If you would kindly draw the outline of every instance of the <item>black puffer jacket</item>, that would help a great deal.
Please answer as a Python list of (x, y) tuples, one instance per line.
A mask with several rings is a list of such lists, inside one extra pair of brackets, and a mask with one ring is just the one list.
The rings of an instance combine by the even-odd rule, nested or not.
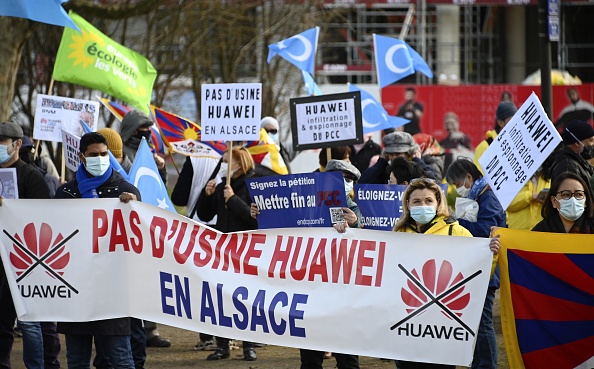
[(258, 229), (257, 221), (250, 216), (250, 208), (251, 200), (245, 180), (256, 176), (253, 170), (237, 178), (231, 179), (231, 186), (235, 194), (226, 203), (224, 197), (224, 188), (226, 184), (226, 178), (223, 178), (221, 183), (217, 186), (213, 195), (207, 196), (203, 188), (198, 199), (198, 206), (197, 213), (200, 218), (205, 221), (209, 221), (217, 215), (216, 229), (222, 232), (232, 232)]

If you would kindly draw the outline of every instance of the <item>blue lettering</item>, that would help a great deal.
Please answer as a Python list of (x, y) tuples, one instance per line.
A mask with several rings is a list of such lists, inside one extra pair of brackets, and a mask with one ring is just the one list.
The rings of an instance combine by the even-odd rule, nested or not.
[(275, 318), (274, 311), (278, 302), (282, 303), (282, 307), (288, 306), (288, 295), (284, 292), (278, 292), (273, 298), (270, 304), (269, 310), (270, 324), (273, 331), (275, 333), (278, 335), (283, 335), (286, 329), (286, 321), (283, 319), (280, 320), (280, 324), (277, 324)]
[(306, 333), (304, 328), (298, 327), (294, 324), (296, 319), (303, 320), (304, 312), (303, 310), (297, 310), (297, 304), (306, 304), (308, 299), (308, 295), (302, 294), (295, 294), (294, 293), (289, 312), (289, 331), (291, 336), (298, 337), (306, 337)]
[(223, 299), (223, 284), (219, 283), (218, 285), (217, 283), (217, 306), (219, 318), (219, 325), (227, 327), (232, 327), (232, 319), (229, 317), (224, 315), (224, 311), (223, 306), (224, 308)]
[(256, 331), (256, 325), (261, 325), (264, 332), (269, 334), (269, 330), (265, 313), (265, 309), (264, 305), (265, 301), (265, 290), (259, 290), (252, 306), (252, 319), (250, 329), (252, 331)]
[(211, 317), (211, 323), (215, 325), (217, 324), (216, 319), (216, 315), (212, 298), (211, 292), (207, 281), (203, 281), (202, 295), (201, 302), (202, 300), (201, 307), (201, 313), (200, 318), (201, 322), (205, 322), (207, 317)]
[(232, 297), (233, 303), (236, 309), (243, 317), (243, 319), (240, 319), (239, 314), (233, 314), (233, 320), (236, 327), (241, 330), (245, 330), (248, 325), (248, 311), (246, 307), (243, 303), (239, 301), (239, 296), (244, 300), (246, 300), (248, 296), (248, 291), (246, 287), (238, 287), (234, 292)]
[(173, 306), (167, 304), (167, 298), (173, 298), (173, 290), (166, 287), (166, 283), (172, 283), (172, 275), (164, 272), (160, 272), (160, 281), (161, 295), (162, 309), (163, 313), (171, 315), (175, 315), (175, 310)]

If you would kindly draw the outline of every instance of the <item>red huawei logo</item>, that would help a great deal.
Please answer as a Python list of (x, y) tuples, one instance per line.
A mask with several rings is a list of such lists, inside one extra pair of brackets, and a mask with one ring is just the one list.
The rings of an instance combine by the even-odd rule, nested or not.
[[(54, 249), (63, 239), (61, 232), (53, 239), (52, 229), (48, 224), (42, 223), (38, 234), (34, 223), (30, 223), (24, 227), (23, 236), (23, 240), (17, 233), (13, 236), (21, 245), (25, 246), (29, 253), (15, 244), (13, 247), (14, 252), (10, 252), (10, 259), (13, 266), (15, 267), (17, 276), (20, 276), (28, 270), (37, 262), (30, 254), (33, 254), (37, 260), (43, 259), (44, 264), (61, 275), (63, 275), (62, 269), (67, 265), (70, 259), (70, 253), (65, 251), (65, 245), (63, 244), (54, 250)], [(43, 257), (51, 251), (51, 255), (46, 258)], [(48, 275), (52, 274), (46, 271)]]
[[(458, 273), (454, 276), (453, 268), (451, 263), (447, 261), (443, 261), (438, 271), (436, 265), (436, 261), (433, 259), (428, 261), (423, 265), (420, 276), (415, 268), (410, 272), (415, 278), (419, 282), (426, 288), (422, 289), (409, 278), (407, 281), (407, 288), (401, 288), (401, 296), (405, 304), (411, 308), (405, 310), (409, 313), (421, 307), (430, 301), (433, 296), (438, 296), (450, 289), (464, 279), (463, 273)], [(465, 289), (464, 285), (460, 285), (440, 300), (441, 304), (445, 305), (449, 310), (458, 316), (462, 316), (462, 310), (470, 303), (470, 293), (463, 294)], [(442, 311), (445, 316), (451, 319), (451, 316)], [(427, 292), (431, 293), (428, 296)]]

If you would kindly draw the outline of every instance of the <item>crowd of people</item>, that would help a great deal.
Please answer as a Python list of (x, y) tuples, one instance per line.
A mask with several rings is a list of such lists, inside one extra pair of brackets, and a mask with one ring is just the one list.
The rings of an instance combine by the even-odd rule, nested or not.
[[(408, 186), (403, 197), (402, 214), (392, 231), (437, 235), (491, 238), (490, 248), (493, 253), (493, 268), (483, 307), (471, 368), (496, 368), (498, 358), (496, 337), (493, 325), (493, 308), (496, 290), (500, 287), (497, 260), (500, 244), (498, 237), (492, 237), (493, 227), (561, 233), (590, 233), (594, 231), (594, 169), (591, 164), (594, 157), (594, 129), (588, 121), (574, 120), (562, 123), (562, 143), (534, 174), (505, 211), (486, 180), (477, 161), (518, 110), (506, 93), (494, 111), (494, 126), (474, 150), (474, 158), (446, 158), (448, 149), (473, 149), (469, 138), (460, 129), (460, 120), (454, 111), (444, 115), (444, 126), (448, 135), (441, 141), (422, 131), (419, 123), (424, 108), (416, 99), (414, 88), (409, 88), (400, 114), (412, 122), (403, 129), (385, 133), (380, 146), (368, 134), (361, 145), (339, 146), (320, 151), (318, 172), (342, 172), (347, 203), (342, 214), (344, 221), (333, 225), (337, 232), (345, 232), (347, 228), (363, 228), (362, 217), (353, 189), (355, 184), (399, 184)], [(142, 138), (150, 139), (151, 120), (143, 114), (133, 111), (124, 116), (120, 133), (108, 128), (83, 135), (80, 142), (80, 165), (72, 181), (58, 184), (55, 169), (46, 161), (40, 161), (40, 154), (18, 124), (10, 122), (0, 123), (0, 168), (16, 168), (19, 199), (75, 199), (117, 197), (123, 202), (142, 201), (140, 192), (111, 167), (108, 154), (109, 149), (125, 171), (129, 170)], [(21, 322), (17, 318), (3, 268), (0, 272), (0, 368), (9, 368), (15, 325), (23, 335), (23, 359), (27, 368), (59, 368), (58, 355), (61, 349), (58, 333), (65, 334), (67, 367), (69, 368), (121, 368), (145, 368), (147, 346), (168, 347), (172, 342), (160, 336), (155, 323), (127, 317), (90, 322)], [(174, 205), (186, 207), (188, 217), (223, 232), (232, 232), (258, 229), (259, 209), (251, 200), (245, 179), (276, 174), (268, 168), (256, 163), (247, 149), (239, 144), (227, 150), (220, 160), (209, 157), (187, 157), (171, 194)], [(205, 360), (224, 360), (230, 356), (230, 337), (215, 337), (201, 333), (195, 350), (210, 351)], [(331, 354), (320, 351), (301, 350), (301, 369), (321, 369), (323, 360)], [(286, 156), (279, 137), (280, 126), (276, 118), (264, 117), (260, 126), (278, 146), (279, 152)], [(358, 356), (347, 353), (332, 353), (340, 369), (359, 369)], [(449, 365), (396, 361), (397, 368), (454, 368)], [(257, 360), (256, 348), (259, 343), (243, 342), (243, 358), (247, 361)], [(164, 157), (154, 154), (155, 161), (165, 184), (167, 180)], [(444, 194), (439, 183), (447, 183), (450, 190)], [(473, 205), (460, 212), (463, 203)], [(92, 357), (93, 343), (97, 355)]]

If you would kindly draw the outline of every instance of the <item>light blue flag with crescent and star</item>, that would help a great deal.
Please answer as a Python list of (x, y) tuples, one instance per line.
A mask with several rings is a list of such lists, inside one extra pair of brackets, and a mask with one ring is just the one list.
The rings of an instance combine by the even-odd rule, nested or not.
[(43, 23), (67, 27), (74, 29), (81, 33), (79, 28), (65, 11), (61, 4), (67, 0), (0, 0), (0, 16), (8, 16), (28, 19)]
[(159, 173), (153, 155), (149, 146), (144, 137), (140, 144), (129, 174), (130, 178), (130, 183), (137, 187), (141, 195), (143, 203), (148, 203), (175, 213), (176, 211), (168, 195), (167, 190)]
[(418, 71), (424, 74), (429, 78), (433, 78), (433, 74), (428, 65), (418, 53), (404, 41), (389, 37), (373, 34), (376, 66), (378, 83), (381, 89), (393, 83)]
[(409, 120), (399, 117), (389, 116), (383, 106), (368, 92), (353, 84), (349, 84), (349, 92), (360, 91), (361, 97), (361, 106), (363, 126), (363, 133), (366, 134), (386, 129), (400, 127), (410, 122)]
[(313, 28), (274, 44), (269, 45), (269, 53), (267, 61), (269, 64), (273, 57), (277, 54), (300, 69), (308, 72), (312, 75), (314, 74), (315, 66), (315, 56), (317, 48), (319, 33), (319, 27)]
[(306, 90), (308, 95), (311, 96), (319, 96), (324, 95), (319, 87), (315, 82), (312, 76), (310, 73), (303, 70), (302, 69), (302, 73)]

